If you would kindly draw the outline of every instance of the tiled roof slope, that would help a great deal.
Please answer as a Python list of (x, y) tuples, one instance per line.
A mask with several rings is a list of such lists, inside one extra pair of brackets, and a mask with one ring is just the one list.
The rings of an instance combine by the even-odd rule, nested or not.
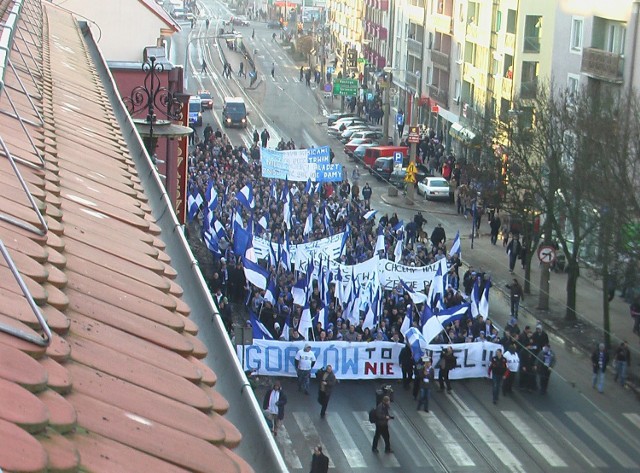
[[(6, 216), (43, 229), (6, 155), (0, 154), (0, 238), (54, 334), (46, 348), (0, 332), (0, 468), (6, 472), (163, 472), (194, 471), (224, 473), (253, 471), (249, 465), (230, 450), (241, 442), (240, 432), (223, 417), (230, 405), (216, 390), (216, 376), (200, 360), (207, 354), (203, 344), (195, 337), (198, 328), (189, 319), (189, 307), (181, 300), (182, 290), (173, 280), (176, 275), (151, 212), (118, 125), (74, 18), (46, 2), (25, 0), (11, 50), (11, 65), (5, 70), (0, 105), (0, 136), (16, 160), (18, 169), (49, 227), (44, 237), (7, 221)], [(43, 333), (5, 258), (0, 257), (0, 323), (34, 335)], [(0, 0), (0, 33), (15, 2)], [(42, 166), (28, 136), (45, 159)], [(22, 88), (26, 89), (41, 117), (35, 112)]]

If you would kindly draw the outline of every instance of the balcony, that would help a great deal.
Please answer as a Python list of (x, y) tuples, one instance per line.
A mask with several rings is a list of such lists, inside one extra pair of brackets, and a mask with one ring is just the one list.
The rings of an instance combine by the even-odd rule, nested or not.
[(435, 85), (429, 85), (429, 97), (434, 100), (440, 105), (447, 109), (448, 106), (448, 91), (439, 88)]
[(538, 83), (537, 79), (532, 81), (522, 82), (521, 85), (520, 98), (525, 99), (534, 99), (536, 96)]
[(408, 53), (416, 57), (421, 57), (422, 53), (422, 42), (414, 39), (407, 39), (407, 47)]
[(439, 51), (431, 49), (430, 53), (433, 64), (449, 72), (450, 59), (449, 54)]
[(436, 14), (432, 16), (433, 20), (433, 24), (437, 32), (449, 35), (452, 33), (452, 17), (448, 15), (442, 14)]
[(524, 36), (524, 42), (523, 53), (540, 53), (540, 37), (536, 36)]
[(622, 55), (608, 52), (603, 50), (592, 48), (583, 48), (581, 70), (581, 72), (593, 78), (616, 83), (623, 83), (624, 59)]

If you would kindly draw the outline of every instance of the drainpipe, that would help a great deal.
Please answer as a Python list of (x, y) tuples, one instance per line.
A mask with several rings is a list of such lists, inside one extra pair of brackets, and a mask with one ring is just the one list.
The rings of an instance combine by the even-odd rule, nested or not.
[(634, 17), (633, 26), (631, 49), (630, 57), (631, 61), (629, 67), (630, 67), (629, 74), (627, 89), (628, 99), (633, 92), (633, 85), (635, 74), (635, 67), (637, 47), (637, 41), (640, 17), (640, 1), (637, 0), (633, 2), (632, 9), (632, 16)]

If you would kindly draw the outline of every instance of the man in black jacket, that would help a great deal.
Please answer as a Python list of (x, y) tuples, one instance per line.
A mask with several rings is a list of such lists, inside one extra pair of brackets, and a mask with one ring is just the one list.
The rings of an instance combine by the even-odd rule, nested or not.
[(451, 384), (449, 378), (449, 372), (456, 367), (457, 362), (452, 347), (447, 347), (445, 351), (442, 353), (439, 363), (438, 361), (439, 369), (439, 382), (440, 392), (444, 391), (445, 384), (446, 384), (447, 392), (452, 392)]
[(332, 393), (333, 388), (337, 382), (335, 375), (332, 369), (332, 365), (327, 365), (327, 367), (320, 373), (318, 378), (319, 382), (319, 387), (318, 400), (321, 405), (321, 411), (320, 415), (322, 419), (325, 417), (327, 406)]
[(393, 419), (389, 412), (390, 402), (390, 396), (384, 396), (382, 401), (376, 408), (376, 427), (373, 439), (372, 452), (378, 453), (377, 445), (381, 435), (385, 443), (385, 453), (393, 453), (390, 443), (389, 432), (389, 425), (388, 427), (389, 420)]
[(505, 375), (507, 371), (507, 361), (505, 357), (503, 357), (502, 350), (498, 349), (495, 356), (492, 359), (489, 368), (489, 374), (492, 378), (493, 393), (493, 403), (496, 404), (498, 400), (499, 396), (500, 388)]
[(329, 466), (329, 461), (328, 456), (324, 455), (322, 446), (320, 445), (315, 447), (312, 457), (311, 468), (310, 473), (327, 473)]
[(399, 355), (399, 363), (401, 366), (402, 371), (403, 387), (407, 390), (411, 382), (413, 373), (414, 365), (413, 357), (411, 349), (409, 345), (405, 344)]

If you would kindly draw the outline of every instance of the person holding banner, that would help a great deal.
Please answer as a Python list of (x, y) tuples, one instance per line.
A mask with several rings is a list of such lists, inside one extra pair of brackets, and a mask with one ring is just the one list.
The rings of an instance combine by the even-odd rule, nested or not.
[(507, 371), (507, 359), (503, 357), (502, 350), (498, 349), (495, 356), (492, 359), (487, 373), (492, 377), (492, 386), (493, 404), (497, 404), (497, 403), (502, 382), (506, 375)]
[(450, 370), (455, 369), (457, 362), (451, 346), (449, 346), (442, 353), (440, 360), (438, 364), (439, 370), (439, 382), (440, 392), (443, 392), (446, 384), (447, 391), (449, 394), (452, 390), (451, 385), (449, 378), (449, 374)]

